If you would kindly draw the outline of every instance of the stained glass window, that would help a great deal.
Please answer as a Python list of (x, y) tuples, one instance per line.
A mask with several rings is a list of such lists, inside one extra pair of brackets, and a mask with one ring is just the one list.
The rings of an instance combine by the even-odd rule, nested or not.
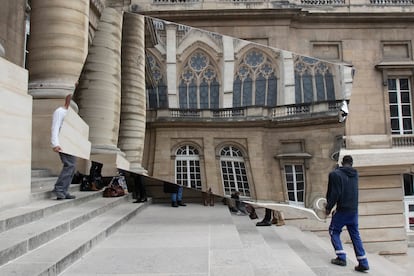
[(268, 56), (258, 49), (252, 49), (245, 54), (238, 65), (234, 79), (233, 86), (233, 107), (250, 106), (269, 106), (274, 107), (277, 103), (277, 78), (274, 63)]
[(220, 84), (218, 78), (218, 72), (207, 54), (200, 50), (198, 50), (192, 54), (185, 65), (180, 78), (178, 90), (179, 92), (179, 107), (185, 109), (212, 109), (219, 108), (219, 98)]
[(310, 103), (320, 101), (331, 101), (335, 100), (335, 96), (334, 77), (331, 69), (326, 62), (308, 57), (300, 56), (295, 56), (295, 101), (297, 104), (302, 103)]
[(164, 74), (159, 63), (152, 54), (147, 53), (147, 62), (151, 71), (155, 83), (155, 87), (147, 89), (147, 104), (148, 108), (168, 108), (168, 104), (167, 87), (165, 79)]

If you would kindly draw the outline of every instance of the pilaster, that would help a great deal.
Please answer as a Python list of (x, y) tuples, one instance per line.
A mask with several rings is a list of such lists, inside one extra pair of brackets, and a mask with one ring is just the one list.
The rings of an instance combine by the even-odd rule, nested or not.
[(177, 77), (176, 54), (176, 24), (166, 24), (166, 53), (167, 51), (166, 58), (168, 91), (168, 96), (169, 108), (179, 108), (178, 104), (177, 87)]

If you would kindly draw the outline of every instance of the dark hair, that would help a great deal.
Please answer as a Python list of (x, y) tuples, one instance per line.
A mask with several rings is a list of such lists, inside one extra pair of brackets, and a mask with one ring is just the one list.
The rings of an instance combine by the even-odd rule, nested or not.
[(342, 163), (343, 165), (347, 164), (349, 165), (353, 165), (353, 159), (351, 155), (345, 155), (343, 158)]

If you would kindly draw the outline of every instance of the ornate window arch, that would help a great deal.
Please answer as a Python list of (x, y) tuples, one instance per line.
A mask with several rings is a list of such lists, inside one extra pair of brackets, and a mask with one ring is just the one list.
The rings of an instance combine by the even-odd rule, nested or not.
[(223, 186), (224, 190), (224, 194), (230, 196), (234, 191), (239, 191), (241, 196), (250, 197), (250, 190), (247, 176), (247, 172), (242, 151), (234, 146), (228, 145), (223, 147), (222, 147), (219, 153), (220, 157), (220, 163), (222, 179)]
[(167, 86), (166, 82), (165, 73), (161, 68), (160, 63), (151, 53), (147, 53), (146, 58), (150, 68), (154, 82), (156, 83), (154, 88), (147, 89), (147, 104), (148, 108), (156, 109), (157, 108), (168, 108), (168, 103)]
[(271, 59), (262, 51), (256, 48), (250, 50), (245, 54), (243, 56), (236, 69), (233, 84), (233, 107), (250, 106), (269, 106), (274, 107), (277, 103), (277, 80), (276, 69)]
[(178, 148), (175, 152), (175, 179), (176, 183), (184, 186), (201, 190), (202, 188), (200, 168), (200, 163), (199, 152), (197, 148), (191, 145), (183, 145)]
[(335, 100), (335, 89), (333, 72), (328, 63), (323, 61), (303, 56), (295, 56), (295, 101), (297, 104), (302, 103), (310, 103), (320, 101), (331, 101)]
[(216, 67), (212, 62), (210, 57), (202, 50), (196, 50), (187, 60), (180, 75), (179, 82), (179, 107), (185, 109), (214, 109), (219, 108), (220, 84), (218, 80), (218, 71)]

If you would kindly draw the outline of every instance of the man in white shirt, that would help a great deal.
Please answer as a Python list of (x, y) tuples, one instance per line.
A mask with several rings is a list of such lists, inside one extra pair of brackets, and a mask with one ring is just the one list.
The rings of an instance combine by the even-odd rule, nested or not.
[(55, 184), (54, 191), (57, 197), (57, 200), (69, 199), (73, 199), (76, 197), (69, 194), (68, 191), (69, 185), (71, 184), (73, 176), (75, 172), (76, 166), (76, 157), (62, 152), (62, 149), (59, 143), (59, 133), (71, 102), (72, 95), (70, 94), (65, 97), (65, 105), (56, 109), (53, 114), (52, 124), (51, 131), (51, 143), (53, 151), (59, 153), (60, 158), (63, 164), (63, 167), (59, 176)]

